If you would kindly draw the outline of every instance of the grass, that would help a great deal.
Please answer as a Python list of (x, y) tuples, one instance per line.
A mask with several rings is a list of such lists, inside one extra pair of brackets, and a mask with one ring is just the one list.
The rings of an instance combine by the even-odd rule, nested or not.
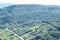
[(13, 35), (12, 37), (11, 34), (9, 31), (5, 31), (1, 33), (0, 34), (0, 39), (3, 40), (20, 40), (20, 39)]

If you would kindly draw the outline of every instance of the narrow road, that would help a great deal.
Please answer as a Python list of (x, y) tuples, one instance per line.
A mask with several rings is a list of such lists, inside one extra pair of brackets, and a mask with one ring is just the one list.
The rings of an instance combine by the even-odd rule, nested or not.
[(12, 31), (7, 28), (6, 30), (7, 30), (12, 33), (19, 38), (19, 39), (24, 40), (23, 38)]
[(29, 34), (34, 32), (36, 30), (34, 30), (30, 32), (23, 35), (29, 35)]
[(32, 20), (19, 24), (21, 25), (31, 22), (35, 21), (33, 20)]

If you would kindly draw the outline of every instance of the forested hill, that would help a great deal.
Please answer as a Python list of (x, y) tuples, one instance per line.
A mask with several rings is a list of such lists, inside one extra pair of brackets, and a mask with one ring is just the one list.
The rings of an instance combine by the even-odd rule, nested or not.
[[(9, 23), (14, 24), (20, 24), (26, 22), (30, 20), (35, 20), (46, 21), (55, 20), (53, 19), (57, 20), (55, 19), (60, 19), (60, 6), (50, 5), (36, 5), (38, 4), (34, 5), (36, 4), (33, 4), (29, 5), (14, 5), (2, 8), (1, 10), (0, 8), (0, 25), (4, 25), (7, 23), (7, 24), (11, 24)], [(3, 26), (3, 27), (4, 27), (5, 26)]]
[[(13, 28), (14, 29), (14, 28), (21, 28), (22, 27), (23, 30), (22, 31), (19, 29), (21, 33), (21, 34), (19, 32), (17, 29), (16, 32), (18, 35), (22, 35), (25, 34), (27, 30), (31, 29), (31, 30), (35, 30), (36, 27), (36, 30), (40, 30), (42, 34), (41, 36), (39, 33), (40, 33), (40, 32), (36, 31), (36, 35), (31, 35), (32, 36), (32, 38), (31, 37), (29, 37), (30, 39), (29, 40), (37, 40), (37, 37), (42, 37), (41, 39), (38, 38), (40, 40), (43, 40), (44, 39), (44, 40), (49, 40), (50, 39), (50, 40), (55, 40), (56, 39), (56, 40), (59, 40), (60, 37), (60, 34), (59, 33), (60, 33), (60, 29), (59, 29), (60, 28), (60, 6), (55, 6), (55, 5), (38, 5), (36, 4), (36, 5), (35, 4), (31, 4), (31, 5), (12, 5), (12, 6), (4, 7), (4, 8), (0, 9), (0, 28), (4, 29), (4, 28)], [(49, 34), (50, 36), (47, 36), (43, 34), (46, 34), (45, 32), (47, 32), (47, 30), (48, 30), (48, 33), (47, 34)], [(43, 30), (38, 28), (39, 28), (43, 27)], [(44, 30), (46, 30), (44, 33)], [(40, 35), (40, 36), (37, 36), (37, 35)], [(24, 28), (26, 28), (25, 30)], [(40, 21), (41, 21), (41, 24)], [(31, 33), (34, 34), (34, 33)], [(21, 25), (21, 24), (23, 24)], [(40, 26), (38, 27), (38, 26)], [(30, 28), (30, 27), (32, 27)], [(48, 30), (49, 29), (49, 30)], [(41, 30), (42, 30), (42, 31)], [(14, 31), (15, 32), (15, 31)], [(18, 31), (18, 32), (17, 31)], [(29, 35), (28, 35), (29, 36)], [(37, 37), (36, 37), (37, 36)], [(36, 37), (36, 38), (35, 38)], [(48, 38), (48, 39), (47, 39)]]
[(14, 5), (6, 7), (0, 10), (0, 17), (1, 21), (0, 19), (1, 22), (0, 23), (4, 23), (2, 24), (9, 23), (19, 23), (17, 24), (21, 23), (31, 20), (48, 20), (53, 19), (60, 18), (60, 6), (56, 6), (52, 5), (53, 6), (49, 5), (37, 5), (33, 4), (35, 5)]

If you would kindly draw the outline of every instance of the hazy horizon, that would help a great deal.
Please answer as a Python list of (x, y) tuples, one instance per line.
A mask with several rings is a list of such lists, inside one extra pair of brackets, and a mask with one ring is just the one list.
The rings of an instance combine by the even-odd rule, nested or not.
[(6, 7), (11, 5), (15, 5), (26, 4), (38, 4), (41, 5), (39, 4), (44, 5), (60, 5), (60, 1), (58, 0), (0, 0), (0, 8)]
[[(2, 8), (14, 5), (45, 5), (43, 4), (20, 4), (8, 3), (0, 3), (0, 8)], [(53, 5), (56, 6), (60, 6), (60, 5)]]
[(19, 4), (39, 4), (50, 5), (60, 5), (60, 0), (0, 0), (0, 3), (8, 3)]

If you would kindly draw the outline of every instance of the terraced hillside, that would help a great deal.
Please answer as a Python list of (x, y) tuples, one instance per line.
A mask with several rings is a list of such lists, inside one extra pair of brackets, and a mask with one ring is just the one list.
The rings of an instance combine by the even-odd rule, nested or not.
[(60, 6), (56, 6), (52, 5), (48, 6), (49, 5), (37, 5), (33, 4), (35, 5), (14, 5), (7, 7), (6, 7), (2, 9), (0, 9), (0, 40), (60, 40)]

